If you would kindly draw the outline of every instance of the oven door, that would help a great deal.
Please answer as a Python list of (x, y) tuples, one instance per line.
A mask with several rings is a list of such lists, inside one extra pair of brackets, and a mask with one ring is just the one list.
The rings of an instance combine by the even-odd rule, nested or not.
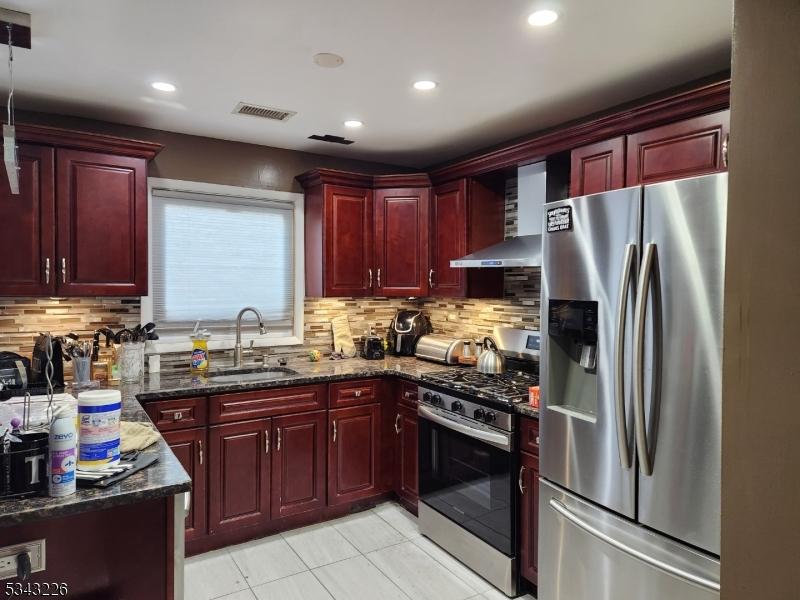
[(514, 556), (516, 545), (516, 522), (515, 489), (512, 475), (515, 471), (512, 433), (489, 429), (473, 429), (462, 420), (456, 420), (424, 405), (419, 406), (419, 481), (420, 501), (465, 529), (507, 556)]

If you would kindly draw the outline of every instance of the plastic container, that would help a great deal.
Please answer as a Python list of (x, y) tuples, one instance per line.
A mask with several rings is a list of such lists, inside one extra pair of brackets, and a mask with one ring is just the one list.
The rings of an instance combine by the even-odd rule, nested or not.
[(118, 390), (92, 390), (78, 394), (79, 440), (78, 467), (82, 470), (99, 470), (119, 463), (120, 453), (120, 431), (121, 395)]
[(75, 472), (77, 460), (76, 452), (77, 434), (75, 419), (77, 413), (75, 405), (70, 404), (60, 407), (50, 427), (49, 440), (48, 479), (48, 492), (50, 497), (61, 497), (76, 493), (76, 483)]
[(208, 371), (209, 366), (208, 343), (208, 335), (201, 332), (191, 336), (192, 342), (192, 347), (190, 369), (192, 373), (204, 373)]

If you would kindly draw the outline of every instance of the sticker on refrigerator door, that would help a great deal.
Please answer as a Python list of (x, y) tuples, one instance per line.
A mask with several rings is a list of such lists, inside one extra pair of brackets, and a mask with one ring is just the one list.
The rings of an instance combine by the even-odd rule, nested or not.
[(561, 207), (549, 209), (546, 211), (547, 221), (547, 233), (551, 233), (572, 230), (572, 206), (564, 206), (566, 207)]

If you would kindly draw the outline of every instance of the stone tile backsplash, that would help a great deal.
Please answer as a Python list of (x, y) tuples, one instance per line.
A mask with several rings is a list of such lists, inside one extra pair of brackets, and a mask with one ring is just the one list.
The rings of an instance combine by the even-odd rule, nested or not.
[[(305, 342), (303, 346), (276, 348), (269, 353), (285, 355), (297, 355), (313, 348), (329, 353), (332, 343), (330, 320), (333, 316), (347, 313), (354, 338), (360, 338), (371, 326), (378, 335), (384, 335), (396, 310), (403, 308), (420, 308), (429, 315), (436, 332), (473, 338), (489, 335), (496, 324), (539, 328), (540, 269), (536, 268), (506, 269), (504, 299), (480, 299), (428, 298), (413, 300), (385, 298), (306, 298), (304, 305), (304, 322)], [(36, 337), (41, 330), (61, 334), (73, 331), (87, 339), (97, 327), (106, 326), (116, 329), (140, 323), (140, 298), (0, 298), (0, 349), (29, 355)], [(509, 179), (506, 190), (506, 238), (517, 234), (517, 200), (516, 179)], [(162, 355), (162, 369), (185, 368), (188, 363), (188, 352)], [(223, 366), (232, 363), (232, 351), (218, 351), (211, 354), (212, 365)]]

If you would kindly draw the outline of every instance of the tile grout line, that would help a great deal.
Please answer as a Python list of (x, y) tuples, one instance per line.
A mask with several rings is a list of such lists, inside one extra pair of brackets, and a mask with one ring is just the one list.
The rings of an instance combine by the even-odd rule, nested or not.
[[(393, 585), (399, 590), (402, 595), (411, 600), (410, 596), (385, 572), (373, 561), (370, 559), (369, 555), (364, 555), (368, 562), (379, 572)], [(402, 543), (411, 543), (409, 539)], [(377, 550), (372, 553), (380, 551)]]

